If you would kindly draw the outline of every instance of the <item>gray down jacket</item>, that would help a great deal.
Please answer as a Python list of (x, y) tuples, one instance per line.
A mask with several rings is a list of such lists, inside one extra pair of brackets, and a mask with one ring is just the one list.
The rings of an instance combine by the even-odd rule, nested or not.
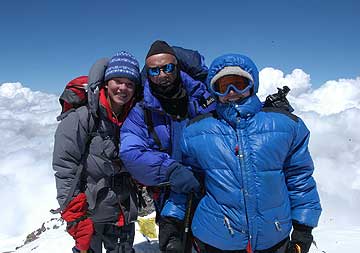
[[(137, 190), (128, 173), (124, 169), (121, 161), (118, 157), (119, 126), (108, 119), (106, 108), (99, 103), (99, 89), (89, 90), (89, 106), (83, 106), (68, 114), (59, 124), (55, 134), (55, 139), (53, 155), (53, 167), (55, 174), (57, 193), (57, 199), (60, 206), (60, 210), (64, 210), (69, 201), (80, 192), (85, 192), (88, 204), (88, 213), (94, 223), (113, 224), (118, 220), (119, 215), (122, 209), (124, 214), (125, 222), (128, 223), (136, 219), (137, 215)], [(95, 85), (90, 82), (91, 79), (89, 74), (89, 85)]]

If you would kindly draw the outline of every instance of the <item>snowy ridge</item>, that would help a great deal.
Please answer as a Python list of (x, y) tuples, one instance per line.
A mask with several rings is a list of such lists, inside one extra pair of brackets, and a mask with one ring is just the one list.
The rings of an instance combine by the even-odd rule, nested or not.
[[(54, 215), (54, 217), (42, 224), (41, 227), (26, 236), (26, 238), (21, 245), (15, 246), (12, 250), (1, 252), (2, 253), (17, 252), (15, 253), (39, 252), (37, 253), (46, 252), (60, 253), (67, 252), (71, 252), (71, 250), (74, 245), (74, 241), (72, 237), (66, 232), (66, 222), (59, 217), (55, 217), (59, 215)], [(134, 241), (136, 253), (152, 253), (159, 252), (158, 248), (158, 244), (157, 240), (150, 240), (144, 237), (139, 231), (139, 227), (136, 222), (136, 236)]]

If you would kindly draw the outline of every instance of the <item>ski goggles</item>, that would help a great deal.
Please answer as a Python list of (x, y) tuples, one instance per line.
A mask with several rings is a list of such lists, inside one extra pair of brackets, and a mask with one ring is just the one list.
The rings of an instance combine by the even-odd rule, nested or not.
[(253, 86), (253, 82), (247, 78), (242, 76), (236, 75), (228, 75), (230, 76), (225, 76), (216, 81), (212, 86), (212, 88), (215, 94), (219, 96), (227, 96), (231, 89), (233, 89), (236, 93), (240, 94), (243, 94), (250, 90)]
[(156, 67), (148, 68), (148, 70), (147, 71), (149, 76), (154, 77), (160, 75), (160, 71), (162, 70), (163, 72), (167, 74), (172, 73), (175, 69), (176, 65), (172, 63), (169, 63), (165, 65), (160, 67)]

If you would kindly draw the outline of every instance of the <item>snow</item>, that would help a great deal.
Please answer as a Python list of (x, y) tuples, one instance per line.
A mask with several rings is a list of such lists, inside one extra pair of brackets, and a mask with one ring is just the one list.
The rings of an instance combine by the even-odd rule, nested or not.
[[(276, 92), (276, 88), (287, 84), (291, 89), (288, 98), (295, 110), (295, 114), (301, 117), (311, 131), (311, 135), (309, 148), (315, 163), (315, 176), (323, 209), (318, 228), (314, 228), (314, 237), (318, 247), (313, 246), (310, 252), (359, 252), (360, 244), (360, 217), (357, 212), (360, 208), (360, 133), (357, 128), (360, 124), (360, 77), (349, 79), (330, 80), (317, 88), (312, 88), (310, 75), (298, 68), (286, 75), (280, 70), (265, 67), (260, 73), (259, 97), (263, 100), (267, 94)], [(59, 222), (51, 219), (56, 218), (48, 210), (57, 207), (55, 184), (51, 163), (54, 133), (57, 125), (56, 118), (60, 111), (57, 96), (32, 90), (19, 83), (5, 83), (0, 86), (0, 130), (1, 134), (0, 153), (0, 202), (6, 207), (0, 209), (0, 253), (13, 250), (22, 244), (29, 233), (41, 227), (43, 223), (49, 228), (36, 240), (20, 248), (14, 252), (70, 252), (74, 240), (65, 232), (63, 225), (53, 230), (54, 223)], [(154, 239), (150, 244), (142, 234), (137, 231), (135, 241), (136, 252), (157, 252), (157, 243)]]

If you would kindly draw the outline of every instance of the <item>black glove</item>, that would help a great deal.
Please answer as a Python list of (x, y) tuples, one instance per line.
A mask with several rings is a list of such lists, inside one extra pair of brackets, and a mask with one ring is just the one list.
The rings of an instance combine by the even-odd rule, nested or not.
[(192, 191), (197, 192), (201, 191), (200, 190), (200, 184), (196, 178), (193, 173), (189, 168), (177, 163), (173, 165), (172, 165), (167, 174), (168, 179), (170, 183), (171, 190), (178, 193), (188, 193)]
[(312, 231), (312, 227), (311, 227), (297, 223), (298, 222), (293, 222), (293, 231), (291, 235), (291, 239), (288, 246), (287, 253), (307, 253), (309, 250), (313, 241)]
[(159, 247), (161, 251), (161, 252), (172, 253), (179, 253), (183, 252), (182, 247), (181, 235), (182, 231), (182, 221), (172, 217), (165, 217), (161, 216), (159, 222)]

